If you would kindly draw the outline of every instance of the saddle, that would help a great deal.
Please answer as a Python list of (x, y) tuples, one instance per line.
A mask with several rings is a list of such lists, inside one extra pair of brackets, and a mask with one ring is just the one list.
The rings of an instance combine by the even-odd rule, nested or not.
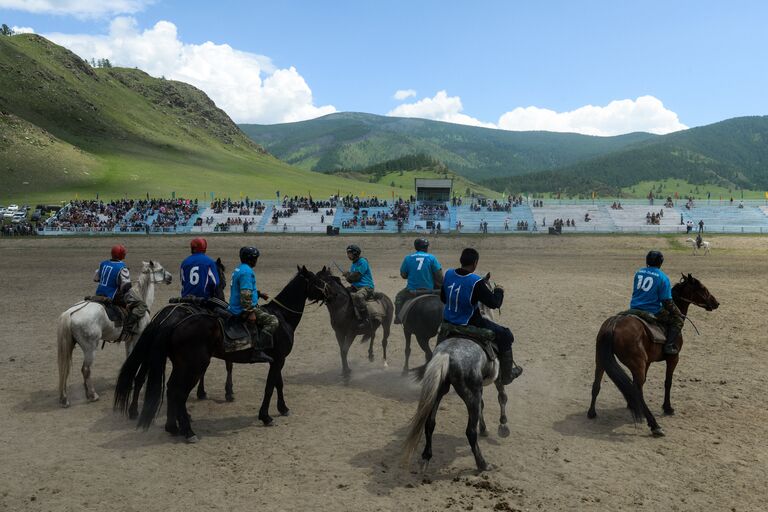
[(407, 300), (403, 305), (400, 312), (399, 317), (400, 322), (404, 324), (409, 313), (413, 306), (421, 301), (427, 297), (439, 297), (439, 290), (426, 290), (422, 291), (410, 291), (412, 297)]
[(663, 326), (659, 325), (654, 315), (645, 311), (632, 309), (619, 313), (619, 316), (630, 316), (639, 320), (643, 325), (647, 335), (652, 339), (654, 343), (662, 344), (666, 344), (666, 331)]
[(386, 315), (385, 309), (383, 304), (382, 299), (385, 296), (382, 292), (375, 292), (370, 293), (366, 299), (366, 306), (368, 313), (368, 317), (372, 319), (377, 319), (381, 321)]
[(124, 307), (113, 302), (114, 301), (106, 296), (87, 296), (83, 299), (88, 302), (98, 303), (104, 307), (109, 320), (114, 323), (116, 327), (122, 327), (128, 314), (128, 310)]
[(437, 339), (437, 345), (449, 338), (463, 338), (474, 342), (482, 348), (490, 362), (497, 359), (497, 349), (495, 343), (495, 335), (492, 330), (469, 325), (465, 326), (455, 325), (444, 321), (441, 323)]
[(235, 352), (250, 349), (252, 345), (252, 339), (258, 340), (258, 330), (255, 326), (251, 329), (244, 320), (228, 311), (228, 303), (217, 298), (208, 299), (194, 296), (169, 298), (169, 303), (179, 305), (191, 314), (203, 314), (216, 317), (223, 334), (223, 348), (225, 353)]

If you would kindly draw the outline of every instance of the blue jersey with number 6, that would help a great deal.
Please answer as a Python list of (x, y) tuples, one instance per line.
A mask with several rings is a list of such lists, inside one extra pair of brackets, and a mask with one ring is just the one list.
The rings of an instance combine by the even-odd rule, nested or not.
[(182, 297), (191, 296), (206, 298), (210, 298), (214, 296), (215, 290), (218, 283), (218, 270), (214, 261), (209, 257), (203, 253), (196, 253), (187, 257), (182, 263), (180, 268), (180, 272), (182, 288)]
[(440, 264), (434, 255), (422, 251), (418, 251), (405, 257), (400, 269), (401, 274), (407, 274), (407, 288), (411, 290), (434, 289), (434, 273), (442, 269)]
[(666, 274), (658, 268), (652, 267), (646, 267), (638, 270), (635, 274), (633, 284), (633, 292), (630, 307), (632, 309), (637, 309), (656, 314), (662, 309), (662, 301), (664, 301), (672, 299), (670, 281)]
[(444, 320), (455, 325), (467, 325), (474, 313), (477, 306), (471, 301), (474, 288), (476, 284), (482, 280), (481, 276), (471, 273), (463, 276), (456, 273), (454, 269), (451, 269), (446, 272), (443, 283), (443, 291), (446, 301), (443, 314)]

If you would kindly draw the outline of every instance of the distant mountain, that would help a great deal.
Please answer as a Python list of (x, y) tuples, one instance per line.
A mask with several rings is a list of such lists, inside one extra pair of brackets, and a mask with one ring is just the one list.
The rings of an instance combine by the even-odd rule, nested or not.
[(560, 191), (571, 195), (586, 194), (592, 191), (611, 194), (642, 181), (663, 180), (669, 178), (681, 179), (695, 185), (710, 184), (736, 189), (768, 190), (768, 116), (736, 118), (643, 141), (612, 153), (552, 170), (511, 177), (490, 179), (482, 182), (491, 188), (516, 192), (545, 192)]
[(475, 181), (502, 176), (510, 176), (569, 165), (622, 149), (632, 144), (658, 137), (647, 133), (636, 133), (613, 137), (598, 137), (567, 133), (539, 132), (515, 132), (474, 127), (420, 119), (388, 117), (361, 113), (337, 113), (307, 121), (274, 125), (242, 124), (241, 129), (256, 142), (284, 161), (304, 169), (325, 172), (341, 169), (360, 169), (408, 155), (423, 154), (438, 160), (457, 173)]
[[(172, 192), (192, 198), (213, 193), (235, 197), (240, 193), (262, 198), (274, 196), (276, 190), (291, 194), (314, 193), (318, 196), (343, 191), (359, 191), (359, 183), (333, 176), (321, 176), (291, 166), (275, 158), (241, 132), (237, 125), (201, 91), (186, 83), (155, 78), (137, 69), (115, 68), (94, 68), (70, 51), (37, 35), (0, 36), (0, 199), (26, 201), (38, 199), (70, 199), (73, 195), (111, 197), (154, 195), (168, 197)], [(388, 195), (391, 188), (371, 185), (366, 193)]]

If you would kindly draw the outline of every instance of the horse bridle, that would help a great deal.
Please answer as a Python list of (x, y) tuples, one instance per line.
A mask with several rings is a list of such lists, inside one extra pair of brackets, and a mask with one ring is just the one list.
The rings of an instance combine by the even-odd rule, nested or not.
[[(158, 269), (143, 269), (141, 274), (151, 274), (152, 283), (157, 284), (165, 282), (165, 270), (162, 266)], [(157, 279), (156, 274), (162, 272), (160, 280), (155, 280)]]
[[(303, 315), (303, 313), (292, 309), (286, 306), (279, 301), (275, 298), (270, 298), (270, 303), (274, 302), (276, 304), (280, 307), (292, 313), (299, 315)], [(327, 300), (328, 295), (327, 290), (328, 284), (324, 281), (322, 279), (318, 279), (323, 285), (322, 293), (326, 298), (323, 300)], [(313, 304), (323, 301), (315, 300), (309, 303)], [(307, 280), (309, 285), (311, 280)], [(312, 284), (316, 286), (313, 282)], [(319, 305), (322, 306), (322, 303)]]

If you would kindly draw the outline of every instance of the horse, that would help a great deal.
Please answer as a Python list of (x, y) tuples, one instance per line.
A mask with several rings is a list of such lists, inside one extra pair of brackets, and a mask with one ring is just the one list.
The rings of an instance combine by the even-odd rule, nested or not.
[[(638, 319), (631, 316), (616, 315), (609, 318), (602, 325), (596, 339), (596, 363), (591, 404), (587, 415), (591, 419), (596, 418), (595, 403), (600, 390), (603, 374), (606, 372), (622, 393), (636, 421), (644, 415), (653, 436), (662, 438), (665, 434), (646, 404), (643, 394), (643, 387), (650, 364), (654, 362), (666, 361), (665, 391), (663, 409), (665, 415), (673, 415), (675, 411), (671, 406), (670, 393), (674, 371), (679, 360), (679, 353), (675, 355), (668, 355), (664, 353), (662, 344), (654, 342)], [(711, 312), (719, 307), (719, 303), (704, 285), (690, 274), (683, 274), (681, 280), (672, 287), (673, 300), (683, 315), (687, 317), (690, 304), (692, 304)], [(632, 373), (632, 382), (617, 362), (617, 357)], [(681, 333), (676, 342), (678, 349), (682, 350), (683, 340)]]
[[(144, 403), (138, 421), (138, 426), (148, 430), (158, 412), (163, 394), (166, 360), (171, 359), (172, 369), (167, 385), (167, 416), (165, 430), (172, 435), (182, 435), (189, 444), (199, 440), (191, 427), (186, 405), (189, 394), (207, 368), (213, 356), (232, 362), (250, 362), (252, 349), (229, 353), (223, 352), (223, 334), (217, 317), (203, 312), (191, 315), (180, 307), (168, 306), (153, 318), (120, 370), (115, 391), (114, 409), (128, 414), (132, 385), (140, 371), (148, 372)], [(278, 317), (280, 326), (273, 336), (274, 347), (264, 351), (273, 358), (267, 378), (264, 396), (258, 417), (267, 427), (275, 422), (268, 414), (273, 390), (278, 389), (278, 411), (284, 416), (290, 414), (283, 393), (282, 368), (293, 347), (295, 329), (300, 322), (307, 299), (324, 300), (326, 285), (304, 267), (298, 267), (298, 272), (275, 298), (275, 302), (282, 306), (269, 308)]]
[[(436, 417), (441, 400), (453, 387), (467, 406), (468, 420), (465, 432), (475, 459), (476, 466), (479, 472), (488, 470), (490, 466), (484, 458), (478, 443), (478, 426), (480, 436), (486, 437), (488, 433), (483, 415), (484, 406), (483, 387), (494, 383), (497, 389), (500, 412), (498, 435), (504, 439), (510, 435), (506, 413), (507, 395), (504, 386), (499, 379), (499, 359), (490, 360), (481, 346), (472, 340), (459, 337), (453, 337), (440, 342), (436, 347), (432, 357), (426, 365), (411, 370), (422, 383), (422, 388), (416, 412), (410, 423), (408, 432), (403, 447), (403, 462), (407, 464), (412, 457), (424, 432), (426, 440), (422, 456), (422, 471), (426, 471), (432, 456), (432, 437), (436, 424)], [(485, 286), (492, 286), (489, 273), (484, 280)], [(482, 306), (482, 315), (491, 315), (491, 310)]]
[(388, 367), (387, 356), (387, 347), (390, 330), (394, 315), (394, 306), (391, 300), (384, 294), (380, 294), (380, 303), (384, 309), (384, 315), (383, 322), (373, 318), (368, 329), (362, 328), (358, 319), (357, 319), (349, 290), (343, 285), (340, 278), (333, 275), (330, 269), (324, 266), (322, 270), (317, 273), (317, 277), (328, 285), (329, 294), (325, 302), (330, 315), (331, 325), (335, 333), (339, 345), (342, 364), (342, 375), (347, 379), (351, 376), (351, 370), (347, 358), (351, 344), (358, 335), (362, 335), (361, 344), (370, 339), (368, 354), (369, 361), (374, 361), (373, 347), (376, 329), (381, 325), (383, 333), (382, 346), (383, 350), (384, 368)]
[(704, 256), (710, 253), (711, 242), (707, 241), (701, 241), (701, 248), (696, 244), (696, 240), (691, 238), (686, 238), (686, 242), (692, 245), (692, 253), (694, 256), (698, 254), (699, 249), (704, 249)]
[[(87, 400), (93, 402), (99, 399), (92, 382), (91, 372), (98, 344), (104, 340), (112, 341), (119, 338), (122, 328), (117, 326), (108, 317), (104, 306), (96, 302), (82, 301), (69, 308), (59, 316), (57, 334), (59, 385), (59, 404), (63, 407), (69, 407), (70, 403), (67, 394), (67, 381), (71, 366), (73, 350), (76, 344), (80, 346), (84, 355), (82, 370)], [(148, 308), (152, 307), (155, 294), (154, 285), (161, 283), (170, 284), (173, 276), (166, 271), (159, 262), (151, 261), (143, 262), (141, 274), (135, 285), (138, 293)], [(138, 333), (129, 337), (125, 341), (126, 358), (130, 354), (139, 335), (151, 320), (148, 312), (139, 322), (137, 326)]]

